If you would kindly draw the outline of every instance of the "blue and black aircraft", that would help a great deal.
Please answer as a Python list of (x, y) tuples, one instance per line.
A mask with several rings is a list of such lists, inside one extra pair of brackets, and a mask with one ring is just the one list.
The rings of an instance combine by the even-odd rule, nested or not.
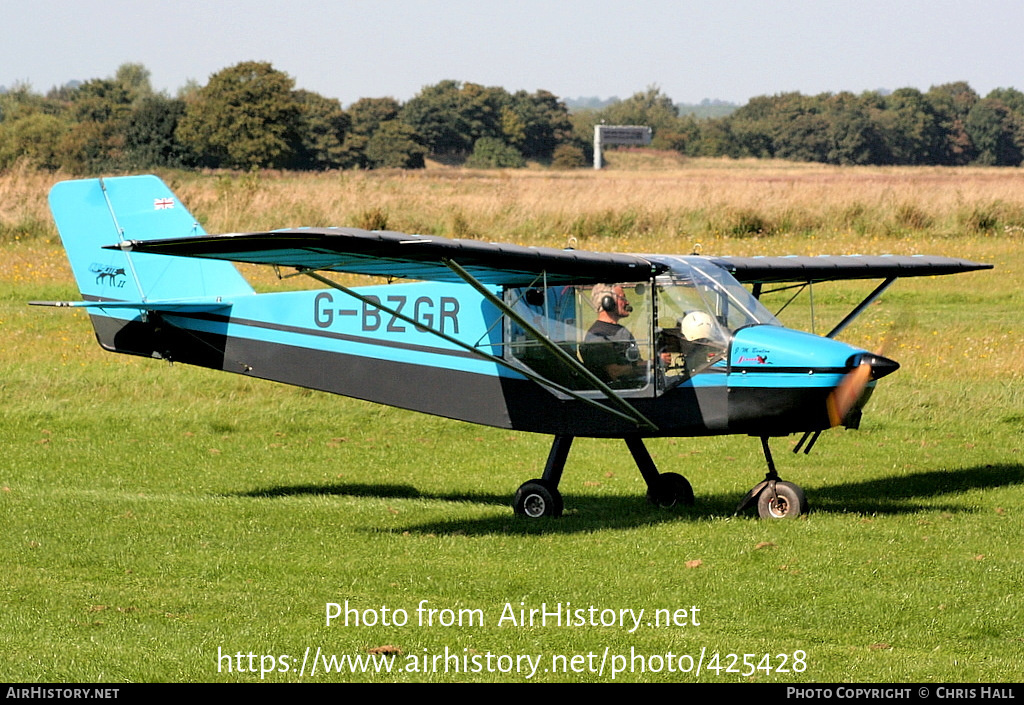
[[(499, 244), (342, 227), (208, 235), (163, 182), (151, 175), (60, 182), (52, 188), (49, 201), (83, 299), (75, 302), (36, 302), (87, 308), (100, 345), (109, 351), (158, 358), (291, 384), (484, 425), (552, 435), (554, 439), (542, 477), (525, 482), (514, 495), (514, 512), (525, 517), (559, 516), (564, 508), (558, 486), (574, 437), (623, 438), (647, 484), (649, 501), (664, 506), (695, 501), (690, 483), (678, 473), (659, 473), (644, 445), (644, 438), (744, 434), (760, 438), (769, 471), (743, 499), (737, 511), (756, 506), (761, 517), (796, 517), (808, 509), (802, 489), (778, 478), (768, 438), (803, 433), (796, 449), (808, 452), (821, 432), (835, 426), (855, 427), (877, 380), (899, 368), (895, 361), (834, 339), (898, 277), (945, 275), (991, 267), (965, 260), (927, 256), (722, 257), (608, 253)], [(876, 279), (882, 282), (824, 337), (784, 328), (759, 300), (768, 287), (793, 287), (841, 279)], [(232, 263), (257, 263), (317, 280), (323, 289), (257, 294)], [(337, 281), (339, 272), (381, 277), (387, 284), (351, 288)]]

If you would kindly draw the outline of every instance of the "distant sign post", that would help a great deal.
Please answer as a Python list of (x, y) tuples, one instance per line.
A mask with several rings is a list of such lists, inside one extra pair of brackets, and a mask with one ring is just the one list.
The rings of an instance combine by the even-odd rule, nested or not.
[(618, 126), (596, 125), (594, 135), (594, 169), (601, 169), (603, 164), (602, 159), (602, 145), (632, 145), (641, 146), (650, 144), (652, 137), (652, 128), (644, 126)]

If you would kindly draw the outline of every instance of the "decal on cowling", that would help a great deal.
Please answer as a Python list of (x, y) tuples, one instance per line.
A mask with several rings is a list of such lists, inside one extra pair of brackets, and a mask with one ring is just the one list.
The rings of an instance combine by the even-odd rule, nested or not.
[(740, 347), (734, 351), (737, 355), (734, 364), (750, 364), (763, 365), (770, 364), (768, 360), (768, 356), (771, 351), (767, 349), (759, 347)]
[(768, 364), (768, 360), (766, 355), (746, 356), (741, 355), (735, 364), (752, 363), (761, 365), (764, 364)]

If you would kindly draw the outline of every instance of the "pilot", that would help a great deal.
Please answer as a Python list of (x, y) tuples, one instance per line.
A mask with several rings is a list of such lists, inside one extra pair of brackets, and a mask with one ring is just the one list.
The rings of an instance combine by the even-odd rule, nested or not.
[(591, 300), (598, 312), (598, 318), (587, 332), (580, 352), (585, 366), (604, 382), (614, 388), (635, 388), (645, 385), (648, 366), (641, 358), (639, 348), (633, 335), (618, 321), (629, 316), (633, 309), (625, 295), (622, 284), (599, 284), (592, 287)]

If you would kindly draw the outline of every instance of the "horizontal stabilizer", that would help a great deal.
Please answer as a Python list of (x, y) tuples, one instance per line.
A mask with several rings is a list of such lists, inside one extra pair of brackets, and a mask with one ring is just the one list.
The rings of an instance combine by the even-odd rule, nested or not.
[(149, 311), (179, 311), (202, 312), (214, 311), (231, 307), (232, 303), (216, 299), (205, 301), (194, 300), (182, 301), (58, 301), (30, 301), (29, 305), (38, 306), (84, 308), (144, 310)]

